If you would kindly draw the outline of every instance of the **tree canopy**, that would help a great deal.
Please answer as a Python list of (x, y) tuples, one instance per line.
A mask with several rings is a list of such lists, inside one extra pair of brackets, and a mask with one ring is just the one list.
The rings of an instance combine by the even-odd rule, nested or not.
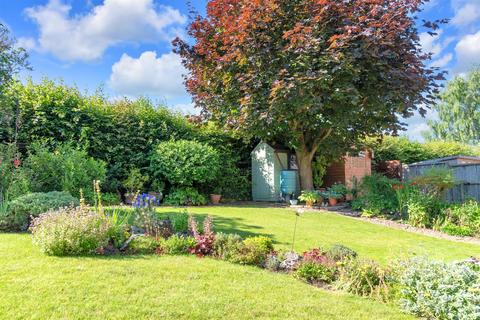
[[(185, 84), (206, 119), (212, 119), (246, 135), (285, 143), (296, 150), (302, 189), (313, 189), (311, 162), (322, 143), (337, 143), (347, 148), (360, 137), (398, 131), (403, 128), (399, 117), (409, 117), (417, 110), (424, 115), (438, 91), (437, 79), (443, 79), (443, 72), (426, 66), (425, 62), (432, 56), (421, 51), (415, 16), (420, 10), (424, 0), (301, 0), (291, 1), (269, 0), (260, 1), (238, 0), (209, 0), (205, 17), (197, 15), (189, 25), (189, 34), (194, 40), (193, 45), (178, 38), (174, 42), (175, 48), (189, 72)], [(424, 27), (433, 33), (442, 21), (424, 23)], [(328, 147), (321, 150), (328, 153)]]
[(19, 48), (15, 46), (16, 43), (14, 38), (11, 37), (10, 32), (6, 26), (0, 23), (0, 87), (10, 80), (14, 74), (18, 73), (21, 69), (30, 67), (29, 66), (27, 61), (28, 55), (23, 48)]
[(438, 120), (429, 121), (429, 125), (431, 129), (431, 137), (438, 139), (443, 139), (472, 144), (480, 144), (480, 68), (477, 68), (468, 74), (465, 78), (458, 76), (449, 82), (445, 90), (439, 96), (439, 101), (434, 108), (438, 113)]

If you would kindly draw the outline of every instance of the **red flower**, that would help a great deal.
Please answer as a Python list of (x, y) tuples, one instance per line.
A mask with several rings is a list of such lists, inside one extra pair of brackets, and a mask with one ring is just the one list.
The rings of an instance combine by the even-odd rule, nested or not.
[(21, 160), (19, 159), (15, 159), (13, 162), (13, 163), (15, 167), (15, 168), (19, 168), (21, 164)]

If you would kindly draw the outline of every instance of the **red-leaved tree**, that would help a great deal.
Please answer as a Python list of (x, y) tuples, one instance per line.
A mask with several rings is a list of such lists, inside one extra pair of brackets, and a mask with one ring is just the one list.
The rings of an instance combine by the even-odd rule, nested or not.
[[(426, 65), (431, 55), (421, 51), (415, 15), (425, 1), (415, 0), (209, 0), (205, 17), (197, 15), (189, 25), (189, 34), (194, 40), (193, 44), (177, 38), (174, 42), (175, 51), (180, 54), (189, 73), (186, 79), (187, 88), (205, 118), (216, 121), (246, 135), (284, 143), (295, 149), (300, 175), (302, 189), (313, 189), (311, 162), (318, 149), (324, 144), (339, 143), (347, 147), (359, 137), (395, 132), (403, 127), (399, 117), (410, 117), (416, 109), (423, 115), (438, 91), (437, 80), (443, 79), (443, 73)], [(424, 27), (433, 33), (441, 21), (424, 23)], [(319, 151), (329, 154), (328, 147)]]

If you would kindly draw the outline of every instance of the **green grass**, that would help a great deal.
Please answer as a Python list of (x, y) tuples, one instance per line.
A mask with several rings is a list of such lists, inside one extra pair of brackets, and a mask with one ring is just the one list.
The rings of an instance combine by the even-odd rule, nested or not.
[[(0, 319), (225, 319), (412, 319), (400, 312), (397, 307), (339, 292), (322, 290), (303, 283), (286, 274), (275, 274), (258, 268), (236, 265), (211, 259), (187, 256), (89, 257), (63, 258), (44, 256), (33, 246), (29, 234), (0, 234)], [(428, 237), (388, 228), (328, 213), (307, 213), (299, 218), (295, 249), (301, 251), (311, 247), (342, 243), (358, 251), (361, 256), (375, 259), (384, 263), (391, 258), (398, 258), (413, 252), (447, 260), (457, 259), (480, 254), (480, 246), (452, 242)], [(243, 207), (202, 207), (189, 210), (200, 217), (209, 214), (214, 216), (217, 231), (236, 232), (245, 236), (261, 234), (272, 236), (277, 247), (290, 248), (295, 217), (293, 211), (282, 209)], [(180, 209), (160, 208), (159, 212), (178, 212)]]
[[(456, 242), (413, 233), (370, 223), (328, 212), (316, 213), (303, 213), (298, 220), (295, 250), (300, 251), (320, 246), (327, 246), (338, 243), (351, 247), (358, 252), (361, 256), (370, 258), (384, 264), (393, 259), (403, 258), (409, 255), (427, 255), (432, 258), (440, 259), (449, 261), (459, 259), (464, 259), (470, 256), (480, 256), (480, 245)], [(295, 221), (294, 211), (281, 208), (234, 207), (210, 207), (190, 208), (189, 212), (202, 216), (209, 214), (214, 217), (215, 229), (219, 231), (239, 233), (244, 236), (260, 234), (271, 236), (276, 243), (276, 247), (291, 248), (293, 229)], [(181, 209), (165, 208), (161, 207), (158, 212), (179, 212)]]
[(237, 265), (211, 259), (189, 256), (91, 257), (65, 258), (49, 257), (42, 254), (33, 246), (29, 234), (0, 234), (0, 319), (7, 319), (258, 319), (411, 319), (393, 306), (339, 292), (330, 292), (307, 285), (288, 275), (271, 273), (257, 268)]

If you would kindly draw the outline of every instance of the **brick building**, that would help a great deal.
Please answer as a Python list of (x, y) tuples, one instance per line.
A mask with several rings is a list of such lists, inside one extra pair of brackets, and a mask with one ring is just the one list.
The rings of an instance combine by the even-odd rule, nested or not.
[(372, 171), (371, 167), (372, 165), (372, 157), (371, 152), (363, 151), (358, 153), (358, 155), (351, 155), (349, 154), (343, 157), (338, 161), (333, 163), (327, 168), (326, 173), (323, 179), (324, 183), (323, 187), (327, 188), (331, 186), (335, 183), (342, 183), (348, 187), (352, 187), (353, 180), (356, 178), (359, 182), (366, 176), (371, 175)]

